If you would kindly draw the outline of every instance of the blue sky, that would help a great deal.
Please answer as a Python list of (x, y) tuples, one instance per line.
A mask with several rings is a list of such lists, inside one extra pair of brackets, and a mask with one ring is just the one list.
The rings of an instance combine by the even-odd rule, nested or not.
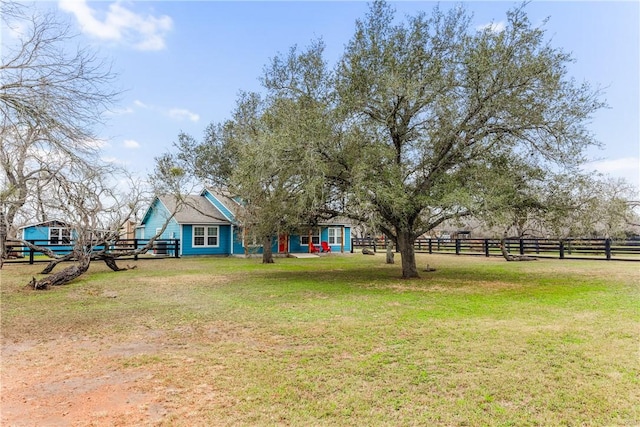
[[(63, 0), (49, 5), (58, 9), (82, 35), (81, 42), (91, 43), (101, 55), (112, 60), (122, 88), (126, 90), (104, 129), (100, 129), (105, 159), (126, 164), (129, 169), (143, 175), (153, 168), (153, 158), (170, 149), (181, 130), (200, 138), (207, 124), (229, 118), (239, 90), (260, 90), (259, 77), (269, 59), (293, 45), (305, 46), (313, 39), (322, 37), (326, 44), (327, 59), (334, 64), (353, 33), (355, 19), (364, 17), (368, 7), (366, 2), (317, 2), (127, 1), (103, 1)], [(532, 22), (541, 23), (545, 17), (551, 18), (545, 27), (553, 45), (572, 53), (577, 63), (569, 65), (569, 73), (579, 81), (585, 80), (604, 89), (609, 108), (598, 112), (590, 127), (605, 147), (601, 150), (593, 149), (587, 154), (595, 161), (588, 166), (616, 177), (624, 177), (640, 188), (640, 110), (639, 66), (640, 44), (640, 3), (636, 1), (616, 2), (573, 1), (569, 2), (534, 1), (525, 8)], [(474, 14), (474, 26), (503, 22), (508, 9), (519, 3), (502, 1), (485, 2), (473, 1), (465, 4)], [(436, 5), (432, 2), (403, 1), (392, 3), (400, 17), (421, 10), (428, 12)], [(441, 7), (450, 7), (456, 3), (442, 2)]]

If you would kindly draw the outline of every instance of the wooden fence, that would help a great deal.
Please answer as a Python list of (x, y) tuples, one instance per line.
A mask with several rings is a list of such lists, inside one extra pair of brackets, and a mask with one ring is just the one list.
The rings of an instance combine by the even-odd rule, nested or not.
[[(47, 262), (51, 260), (47, 255), (40, 251), (34, 250), (15, 240), (6, 240), (6, 247), (7, 261), (14, 262), (27, 262), (32, 265), (35, 262)], [(107, 247), (107, 253), (116, 254), (123, 254), (143, 248), (148, 244), (149, 239), (122, 239), (106, 245), (97, 245), (92, 248), (93, 251), (102, 251)], [(152, 247), (144, 254), (153, 255), (145, 258), (150, 258), (157, 257), (161, 258), (172, 257), (179, 258), (180, 239), (156, 239)], [(50, 250), (57, 255), (65, 255), (69, 253), (73, 250), (73, 242), (67, 243), (61, 243), (57, 240), (54, 244), (51, 240), (26, 240), (34, 246), (40, 246)], [(142, 254), (123, 256), (121, 259), (139, 259)]]
[[(508, 252), (513, 253), (542, 257), (565, 259), (591, 259), (640, 261), (640, 240), (596, 239), (548, 239), (529, 238), (525, 239), (510, 239), (505, 242)], [(418, 253), (494, 256), (502, 256), (499, 239), (452, 239), (420, 238), (415, 241), (414, 250)], [(352, 238), (351, 253), (358, 248), (367, 248), (375, 251), (386, 251), (386, 239), (372, 238)]]

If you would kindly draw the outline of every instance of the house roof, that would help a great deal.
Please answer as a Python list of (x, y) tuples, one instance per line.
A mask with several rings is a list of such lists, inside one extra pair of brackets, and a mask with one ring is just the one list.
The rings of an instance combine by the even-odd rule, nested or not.
[(203, 189), (202, 193), (209, 192), (213, 196), (227, 209), (228, 209), (232, 216), (231, 220), (235, 220), (241, 212), (243, 208), (242, 204), (235, 198), (230, 194), (222, 190), (209, 187)]
[(336, 217), (334, 217), (330, 219), (327, 219), (319, 221), (319, 225), (325, 226), (338, 225), (349, 226), (353, 226), (356, 224), (352, 220), (346, 217), (340, 216)]
[[(177, 222), (183, 224), (216, 223), (222, 222), (227, 223), (229, 222), (221, 212), (204, 197), (197, 195), (190, 195), (185, 197), (185, 203), (176, 214), (174, 217)], [(160, 196), (159, 199), (171, 213), (174, 211), (176, 206), (176, 202), (175, 198), (168, 196)]]
[(69, 227), (69, 224), (61, 220), (53, 219), (55, 220), (51, 220), (42, 222), (28, 224), (20, 227), (17, 229), (19, 230), (32, 227)]

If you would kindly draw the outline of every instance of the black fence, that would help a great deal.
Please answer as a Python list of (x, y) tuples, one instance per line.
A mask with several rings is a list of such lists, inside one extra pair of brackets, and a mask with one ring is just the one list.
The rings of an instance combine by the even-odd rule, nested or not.
[[(509, 239), (505, 241), (506, 249), (511, 253), (541, 257), (565, 259), (591, 259), (640, 261), (640, 240), (596, 239), (548, 239), (529, 238), (525, 239)], [(499, 239), (454, 239), (420, 238), (415, 241), (414, 250), (418, 253), (495, 256), (502, 256)], [(379, 238), (352, 238), (351, 253), (360, 248), (367, 248), (375, 252), (386, 250), (387, 239)]]
[[(132, 255), (126, 255), (130, 252), (143, 248), (149, 243), (150, 239), (122, 239), (105, 244), (94, 245), (91, 250), (96, 252), (105, 250), (108, 254), (121, 255), (121, 259), (158, 258), (174, 257), (178, 259), (180, 250), (180, 243), (179, 239), (158, 239), (154, 241), (151, 248), (143, 253)], [(6, 261), (27, 262), (30, 264), (37, 262), (48, 262), (52, 259), (45, 253), (31, 248), (16, 240), (7, 240), (5, 245), (6, 249)], [(45, 248), (57, 255), (63, 256), (69, 253), (73, 250), (74, 246), (73, 242), (65, 242), (46, 240), (27, 240), (30, 244)]]

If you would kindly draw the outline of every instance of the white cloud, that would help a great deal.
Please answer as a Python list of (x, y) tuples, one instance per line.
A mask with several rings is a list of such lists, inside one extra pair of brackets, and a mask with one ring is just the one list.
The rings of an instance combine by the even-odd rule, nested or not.
[(131, 114), (134, 112), (133, 108), (129, 107), (125, 107), (127, 108), (122, 108), (109, 110), (104, 113), (110, 116), (119, 116), (124, 115)]
[(1, 34), (3, 38), (14, 40), (20, 40), (28, 36), (29, 32), (29, 28), (26, 22), (16, 19), (12, 20), (9, 15), (6, 20), (1, 27)]
[(107, 12), (100, 12), (90, 7), (85, 0), (59, 0), (60, 9), (75, 16), (83, 32), (98, 39), (128, 45), (138, 50), (161, 50), (165, 48), (164, 37), (172, 29), (173, 21), (169, 16), (163, 15), (158, 17), (136, 13), (128, 9), (119, 1), (110, 4)]
[(597, 170), (604, 173), (608, 173), (623, 172), (637, 170), (640, 168), (640, 159), (633, 157), (624, 157), (626, 158), (610, 159), (591, 162), (586, 167), (591, 170)]
[(113, 163), (115, 164), (122, 163), (119, 159), (113, 156), (105, 156), (101, 158), (103, 159), (102, 160), (108, 163)]
[(502, 21), (498, 22), (492, 22), (476, 27), (478, 31), (481, 31), (488, 30), (495, 33), (499, 33), (503, 32), (506, 28), (506, 24)]
[(187, 119), (193, 122), (198, 122), (201, 117), (197, 114), (185, 109), (174, 108), (169, 110), (168, 114), (172, 119), (181, 120)]
[(88, 147), (92, 149), (102, 149), (111, 147), (111, 146), (107, 140), (101, 139), (93, 138), (95, 139), (86, 140), (85, 139), (84, 144)]
[(173, 120), (181, 121), (184, 120), (188, 120), (194, 122), (198, 122), (200, 118), (199, 114), (193, 112), (183, 108), (167, 108), (155, 105), (145, 103), (139, 100), (135, 100), (133, 103), (135, 107), (156, 112), (168, 117)]
[(133, 140), (124, 140), (123, 145), (125, 148), (130, 149), (136, 149), (140, 148), (140, 145), (137, 141)]
[(588, 171), (596, 171), (617, 178), (623, 178), (640, 189), (640, 158), (636, 157), (625, 157), (623, 158), (602, 160), (591, 162), (585, 165), (585, 169)]

